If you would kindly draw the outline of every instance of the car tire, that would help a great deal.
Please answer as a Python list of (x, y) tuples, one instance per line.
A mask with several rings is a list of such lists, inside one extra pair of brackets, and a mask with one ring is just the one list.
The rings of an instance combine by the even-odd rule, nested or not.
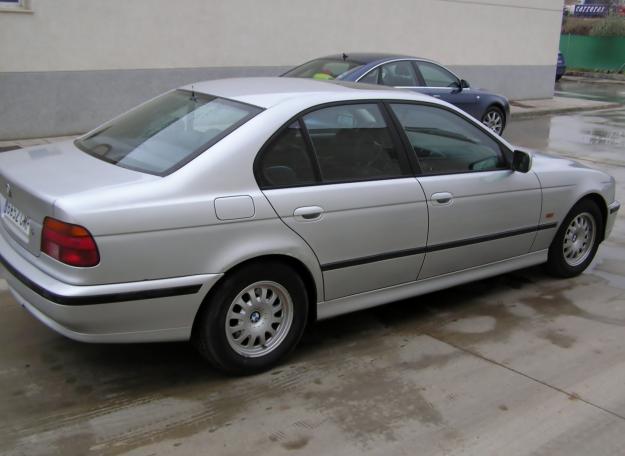
[(503, 134), (506, 124), (506, 117), (502, 109), (496, 106), (490, 106), (484, 114), (481, 120), (482, 123), (499, 135)]
[(226, 276), (203, 305), (195, 322), (192, 337), (192, 341), (201, 355), (215, 367), (228, 374), (247, 375), (267, 370), (292, 351), (300, 340), (306, 326), (309, 302), (304, 282), (299, 275), (286, 265), (278, 262), (260, 262), (246, 265)]
[(576, 276), (582, 273), (592, 261), (601, 242), (604, 225), (601, 213), (596, 203), (588, 198), (577, 203), (566, 216), (550, 246), (548, 254), (547, 271), (555, 277), (568, 278)]

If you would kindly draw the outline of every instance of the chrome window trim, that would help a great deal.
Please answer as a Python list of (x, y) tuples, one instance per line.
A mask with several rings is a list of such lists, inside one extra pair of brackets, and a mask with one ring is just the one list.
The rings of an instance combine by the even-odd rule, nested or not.
[[(359, 82), (371, 72), (384, 65), (391, 63), (403, 61), (416, 62), (424, 62), (433, 64), (441, 67), (450, 73), (460, 81), (461, 79), (457, 74), (442, 65), (438, 62), (432, 60), (420, 58), (399, 58), (390, 60), (380, 63), (373, 67), (363, 75), (354, 82)], [(448, 89), (451, 87), (417, 86), (392, 86), (398, 88), (432, 88), (441, 89), (443, 88)], [(468, 88), (462, 90), (468, 90)]]
[[(394, 88), (409, 89), (455, 89), (451, 87), (436, 86), (394, 86)], [(471, 88), (463, 88), (463, 92), (471, 90)]]

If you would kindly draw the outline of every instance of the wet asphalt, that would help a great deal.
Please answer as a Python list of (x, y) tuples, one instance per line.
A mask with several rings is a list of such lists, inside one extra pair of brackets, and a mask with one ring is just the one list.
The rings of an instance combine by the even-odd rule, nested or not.
[[(554, 280), (535, 267), (316, 324), (293, 355), (271, 372), (247, 378), (226, 378), (208, 367), (187, 344), (89, 345), (70, 341), (47, 329), (16, 304), (0, 280), (0, 455), (199, 455), (273, 455), (290, 454), (313, 455), (608, 455), (625, 453), (625, 213), (621, 211), (611, 238), (603, 244), (591, 268), (577, 279)], [(625, 202), (625, 108), (512, 121), (504, 136), (515, 144), (568, 156), (611, 173), (618, 180), (617, 198)], [(564, 82), (557, 85), (558, 91), (625, 101), (625, 85), (592, 85)]]

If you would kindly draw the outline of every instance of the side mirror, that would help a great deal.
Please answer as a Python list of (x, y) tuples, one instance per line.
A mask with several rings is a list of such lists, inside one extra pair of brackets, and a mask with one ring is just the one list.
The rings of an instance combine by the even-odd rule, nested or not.
[(460, 86), (462, 89), (469, 88), (470, 88), (470, 86), (469, 82), (463, 79), (461, 79), (460, 82)]
[(523, 173), (527, 173), (531, 169), (532, 161), (531, 155), (525, 152), (518, 150), (513, 151), (512, 165), (512, 169), (519, 172)]

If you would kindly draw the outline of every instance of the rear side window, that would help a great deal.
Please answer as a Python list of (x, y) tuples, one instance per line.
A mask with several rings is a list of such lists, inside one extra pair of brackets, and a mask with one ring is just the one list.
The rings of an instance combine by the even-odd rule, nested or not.
[(260, 166), (260, 186), (273, 188), (309, 185), (316, 181), (313, 168), (304, 138), (298, 122), (294, 122), (280, 133), (268, 147), (264, 150)]
[(420, 85), (417, 80), (417, 76), (411, 61), (399, 61), (386, 64), (381, 67), (380, 84), (388, 86), (401, 87), (414, 87)]
[(401, 104), (392, 104), (391, 107), (403, 128), (420, 164), (421, 169), (424, 174), (437, 174), (495, 170), (507, 167), (498, 143), (479, 128), (460, 116), (441, 108), (423, 105)]
[(361, 66), (362, 64), (348, 60), (330, 59), (318, 59), (306, 63), (287, 72), (283, 76), (288, 77), (311, 78), (321, 80), (332, 80), (349, 71)]
[(379, 67), (371, 71), (361, 78), (358, 82), (365, 83), (374, 84), (378, 84), (379, 72), (380, 71)]
[(401, 176), (409, 173), (402, 162), (400, 152), (393, 140), (391, 133), (377, 104), (354, 104), (324, 108), (303, 116), (303, 120), (310, 136), (323, 181), (328, 183), (390, 178)]
[(261, 108), (207, 95), (178, 90), (170, 92), (134, 109), (75, 142), (76, 146), (93, 156), (121, 167), (156, 175), (165, 175), (179, 168), (260, 112)]
[(411, 170), (406, 156), (403, 150), (394, 139), (379, 106), (374, 103), (331, 106), (310, 112), (281, 130), (276, 137), (263, 148), (255, 164), (255, 174), (260, 187), (265, 189), (304, 186), (325, 183), (341, 183), (371, 180), (390, 179), (411, 175)]

